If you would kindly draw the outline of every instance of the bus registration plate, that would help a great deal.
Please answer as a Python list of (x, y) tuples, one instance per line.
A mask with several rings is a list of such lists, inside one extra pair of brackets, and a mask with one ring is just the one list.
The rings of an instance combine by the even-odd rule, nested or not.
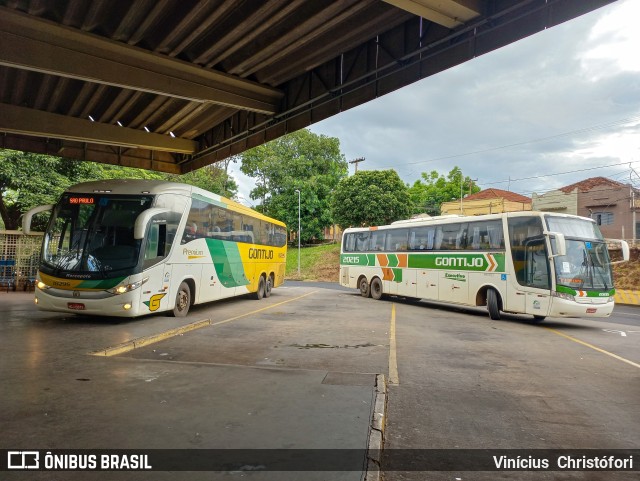
[(68, 304), (68, 308), (74, 310), (83, 310), (85, 309), (85, 305), (82, 303), (73, 303), (69, 302)]

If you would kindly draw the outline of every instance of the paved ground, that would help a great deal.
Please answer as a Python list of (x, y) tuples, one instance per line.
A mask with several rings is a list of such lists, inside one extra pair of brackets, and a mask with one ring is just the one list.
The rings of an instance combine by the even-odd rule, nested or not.
[[(637, 448), (640, 444), (640, 310), (617, 306), (613, 319), (599, 321), (551, 320), (533, 326), (525, 316), (512, 316), (503, 321), (491, 321), (483, 310), (453, 308), (431, 303), (362, 299), (355, 291), (335, 290), (331, 284), (288, 283), (267, 300), (234, 299), (194, 308), (186, 320), (158, 315), (130, 321), (63, 316), (35, 311), (27, 293), (0, 293), (3, 312), (0, 333), (2, 392), (0, 399), (1, 449), (121, 448), (140, 449), (215, 449), (222, 448), (345, 449), (364, 450), (367, 445), (374, 399), (375, 374), (383, 372), (390, 382), (386, 414), (385, 455), (415, 454), (418, 467), (430, 449), (497, 448)], [(217, 473), (14, 473), (7, 479), (246, 479), (362, 479), (362, 471), (285, 473), (236, 471)], [(384, 480), (456, 480), (531, 479), (606, 480), (638, 479), (637, 473), (606, 473), (444, 472), (386, 471)], [(112, 357), (96, 357), (87, 353), (202, 319), (211, 319), (211, 325)]]

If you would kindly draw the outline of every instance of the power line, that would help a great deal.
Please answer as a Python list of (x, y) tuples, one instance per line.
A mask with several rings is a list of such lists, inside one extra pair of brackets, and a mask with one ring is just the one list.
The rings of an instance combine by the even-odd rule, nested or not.
[(568, 174), (588, 171), (612, 167), (620, 167), (625, 165), (629, 165), (633, 164), (640, 163), (640, 161), (631, 162), (622, 164), (618, 163), (592, 167), (561, 172), (531, 176), (524, 177), (515, 179), (511, 178), (510, 179), (491, 182), (482, 182), (482, 185), (493, 185), (503, 183), (544, 178), (549, 177)]
[(621, 119), (607, 123), (596, 125), (563, 133), (545, 137), (494, 147), (471, 152), (440, 157), (426, 160), (407, 163), (406, 165), (412, 165), (456, 158), (477, 154), (490, 152), (503, 149), (510, 148), (533, 143), (551, 140), (570, 135), (589, 132), (640, 120), (640, 116)]

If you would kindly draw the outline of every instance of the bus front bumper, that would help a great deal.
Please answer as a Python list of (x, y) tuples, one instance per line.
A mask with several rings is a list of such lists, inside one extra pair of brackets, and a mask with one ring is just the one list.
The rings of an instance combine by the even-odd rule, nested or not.
[(567, 300), (562, 298), (553, 297), (551, 303), (549, 317), (569, 317), (592, 318), (605, 318), (610, 316), (614, 308), (614, 303), (607, 298), (578, 298), (574, 301)]
[(133, 317), (141, 315), (149, 312), (140, 312), (139, 293), (135, 291), (100, 299), (93, 299), (73, 296), (73, 291), (62, 292), (57, 290), (56, 295), (52, 295), (45, 290), (36, 288), (34, 301), (40, 310), (82, 315), (93, 315), (107, 317)]

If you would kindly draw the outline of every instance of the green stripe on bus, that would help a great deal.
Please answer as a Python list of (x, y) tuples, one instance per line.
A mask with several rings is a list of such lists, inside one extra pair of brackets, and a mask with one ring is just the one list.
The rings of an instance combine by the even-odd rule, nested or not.
[[(597, 291), (592, 290), (586, 291), (586, 297), (606, 297), (615, 295), (615, 288), (607, 291)], [(563, 293), (575, 296), (578, 294), (578, 290), (566, 286), (558, 285), (556, 288), (556, 292)]]
[(394, 274), (394, 278), (393, 281), (396, 282), (402, 282), (403, 278), (403, 269), (401, 268), (393, 268), (392, 270)]
[(126, 276), (114, 278), (101, 280), (87, 280), (83, 281), (76, 286), (76, 288), (83, 289), (101, 289), (106, 290), (114, 287), (120, 283), (124, 280)]
[(371, 266), (375, 266), (375, 254), (342, 254), (340, 261), (341, 265), (350, 265)]
[(232, 242), (215, 239), (205, 239), (217, 274), (220, 281), (223, 286), (228, 288), (246, 285), (250, 283), (245, 275), (241, 257), (236, 243)]
[[(505, 272), (505, 257), (504, 253), (488, 254), (444, 254), (426, 253), (424, 254), (409, 254), (408, 259), (408, 267), (413, 268), (436, 269), (474, 271)], [(489, 259), (493, 259), (493, 264)]]
[(394, 268), (392, 267), (397, 267), (399, 263), (398, 256), (394, 254), (389, 254), (387, 255), (388, 261), (388, 267)]

